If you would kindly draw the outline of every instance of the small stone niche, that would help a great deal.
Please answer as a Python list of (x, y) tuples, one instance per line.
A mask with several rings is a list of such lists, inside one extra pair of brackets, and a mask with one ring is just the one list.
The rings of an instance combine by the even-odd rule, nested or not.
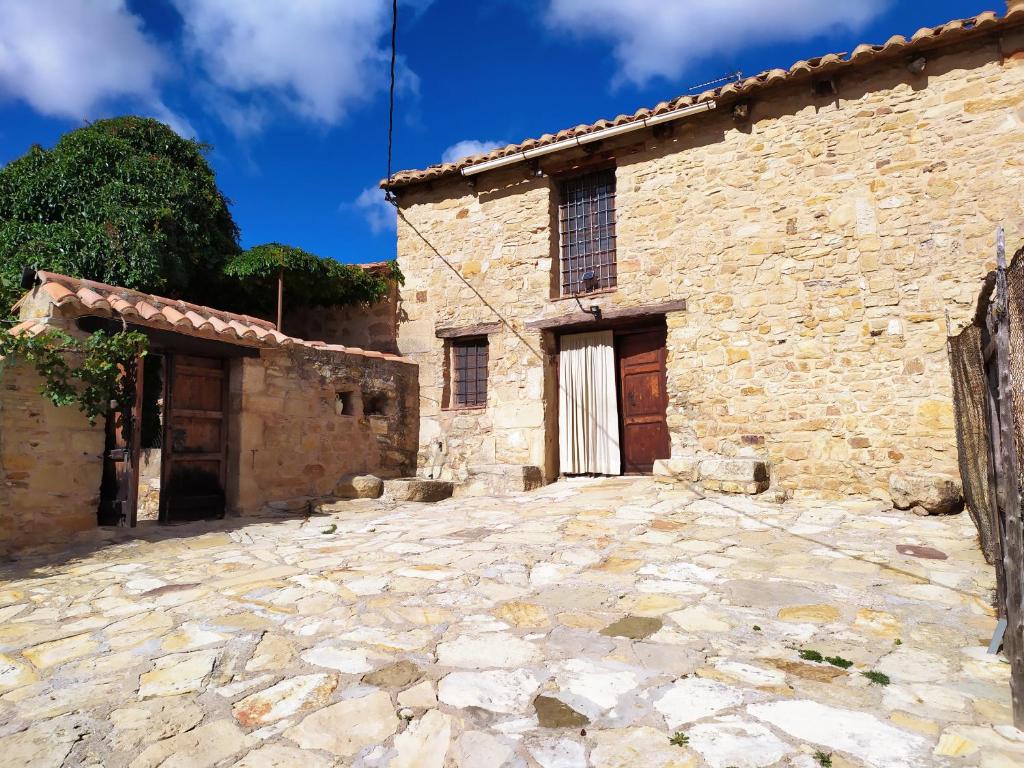
[(392, 400), (388, 394), (383, 392), (373, 392), (364, 394), (363, 401), (363, 416), (387, 416), (392, 415), (393, 407)]
[(340, 390), (336, 392), (335, 409), (336, 415), (343, 416), (357, 416), (357, 412), (356, 393), (351, 390)]

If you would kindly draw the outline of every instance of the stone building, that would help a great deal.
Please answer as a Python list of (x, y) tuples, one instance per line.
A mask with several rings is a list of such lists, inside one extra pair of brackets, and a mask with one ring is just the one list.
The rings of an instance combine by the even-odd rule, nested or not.
[[(851, 55), (828, 55), (609, 120), (583, 125), (450, 163), (399, 173), (385, 183), (399, 200), (398, 260), (407, 279), (399, 294), (398, 351), (420, 365), (419, 466), (459, 479), (495, 466), (538, 467), (548, 481), (568, 472), (648, 471), (656, 461), (661, 471), (687, 474), (702, 457), (756, 456), (769, 461), (773, 482), (792, 491), (885, 495), (893, 471), (956, 472), (956, 449), (945, 342), (947, 312), (954, 327), (971, 319), (979, 281), (993, 265), (995, 225), (1004, 222), (1014, 246), (1024, 234), (1024, 3), (1014, 0), (1005, 16), (989, 13), (855, 49)], [(765, 478), (744, 478), (760, 488)]]
[(416, 366), (396, 355), (287, 336), (263, 320), (47, 272), (37, 272), (34, 289), (19, 302), (21, 322), (12, 332), (36, 334), (55, 327), (75, 335), (108, 328), (140, 330), (149, 337), (149, 351), (142, 361), (141, 394), (129, 419), (142, 428), (125, 430), (122, 412), (92, 426), (74, 407), (54, 407), (38, 395), (40, 381), (33, 367), (0, 359), (0, 553), (55, 539), (102, 524), (128, 524), (153, 515), (163, 522), (307, 509), (311, 501), (333, 494), (341, 478), (369, 472), (382, 477), (403, 477), (414, 471), (419, 417)]

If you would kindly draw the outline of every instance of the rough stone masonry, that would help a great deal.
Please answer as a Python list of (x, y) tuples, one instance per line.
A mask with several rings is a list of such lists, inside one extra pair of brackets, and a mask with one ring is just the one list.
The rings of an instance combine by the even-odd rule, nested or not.
[[(947, 310), (955, 326), (970, 320), (981, 281), (994, 265), (994, 228), (1003, 221), (1013, 246), (1024, 240), (1024, 125), (1024, 16), (1015, 15), (955, 45), (927, 50), (924, 72), (915, 75), (904, 59), (842, 69), (829, 84), (784, 80), (759, 92), (749, 105), (749, 120), (736, 121), (729, 104), (656, 133), (649, 129), (606, 141), (601, 149), (615, 155), (618, 287), (586, 300), (608, 310), (685, 299), (686, 310), (668, 313), (668, 417), (674, 457), (697, 451), (722, 454), (761, 453), (772, 461), (773, 480), (790, 490), (888, 497), (888, 478), (893, 471), (956, 472), (956, 451), (945, 343)], [(535, 175), (522, 163), (476, 176), (474, 186), (457, 173), (399, 185), (398, 261), (407, 279), (401, 291), (399, 350), (419, 364), (421, 393), (420, 465), (427, 465), (434, 441), (445, 440), (448, 466), (456, 476), (472, 464), (537, 464), (551, 479), (558, 424), (552, 417), (556, 376), (550, 336), (526, 323), (574, 311), (574, 299), (552, 298), (553, 259), (557, 268), (557, 173)], [(443, 409), (444, 347), (436, 328), (500, 322), (508, 321), (490, 335), (488, 407), (472, 411)]]

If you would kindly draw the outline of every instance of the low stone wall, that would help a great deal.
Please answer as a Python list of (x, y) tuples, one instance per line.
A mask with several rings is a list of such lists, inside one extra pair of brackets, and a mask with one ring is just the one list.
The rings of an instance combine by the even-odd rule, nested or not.
[(238, 467), (235, 493), (229, 488), (230, 514), (257, 514), (269, 509), (292, 510), (302, 508), (308, 500), (332, 495), (339, 481), (346, 475), (371, 473), (385, 478), (414, 474), (419, 420), (417, 367), (407, 362), (304, 347), (262, 351), (261, 357), (236, 360), (231, 378), (230, 406), (238, 437), (231, 440), (231, 466)]
[(96, 528), (104, 444), (104, 428), (101, 422), (93, 425), (74, 407), (55, 407), (39, 395), (40, 378), (30, 367), (0, 359), (0, 555), (33, 545), (66, 540), (70, 533)]

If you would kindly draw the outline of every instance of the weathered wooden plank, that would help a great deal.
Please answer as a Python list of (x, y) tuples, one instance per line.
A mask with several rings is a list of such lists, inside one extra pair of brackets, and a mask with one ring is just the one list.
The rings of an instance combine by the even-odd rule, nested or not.
[(478, 336), (484, 336), (499, 332), (505, 325), (500, 322), (491, 322), (455, 327), (438, 327), (435, 332), (436, 337), (445, 339), (454, 338)]
[[(671, 312), (686, 311), (686, 299), (679, 299), (655, 304), (632, 307), (602, 307), (601, 319), (605, 320), (653, 317)], [(588, 324), (595, 324), (595, 318), (586, 312), (577, 310), (569, 314), (529, 321), (525, 324), (528, 329), (550, 330), (581, 323)], [(579, 297), (581, 301), (588, 301), (588, 297), (584, 295)]]
[(1020, 477), (1014, 438), (1013, 392), (1010, 368), (1009, 324), (1005, 250), (1003, 230), (1000, 226), (998, 234), (997, 256), (996, 299), (991, 309), (994, 321), (997, 367), (996, 371), (998, 424), (994, 426), (993, 432), (998, 431), (997, 478), (1004, 533), (1003, 562), (1005, 581), (1007, 630), (1004, 645), (1011, 664), (1011, 692), (1015, 726), (1024, 729), (1024, 532), (1021, 516)]

